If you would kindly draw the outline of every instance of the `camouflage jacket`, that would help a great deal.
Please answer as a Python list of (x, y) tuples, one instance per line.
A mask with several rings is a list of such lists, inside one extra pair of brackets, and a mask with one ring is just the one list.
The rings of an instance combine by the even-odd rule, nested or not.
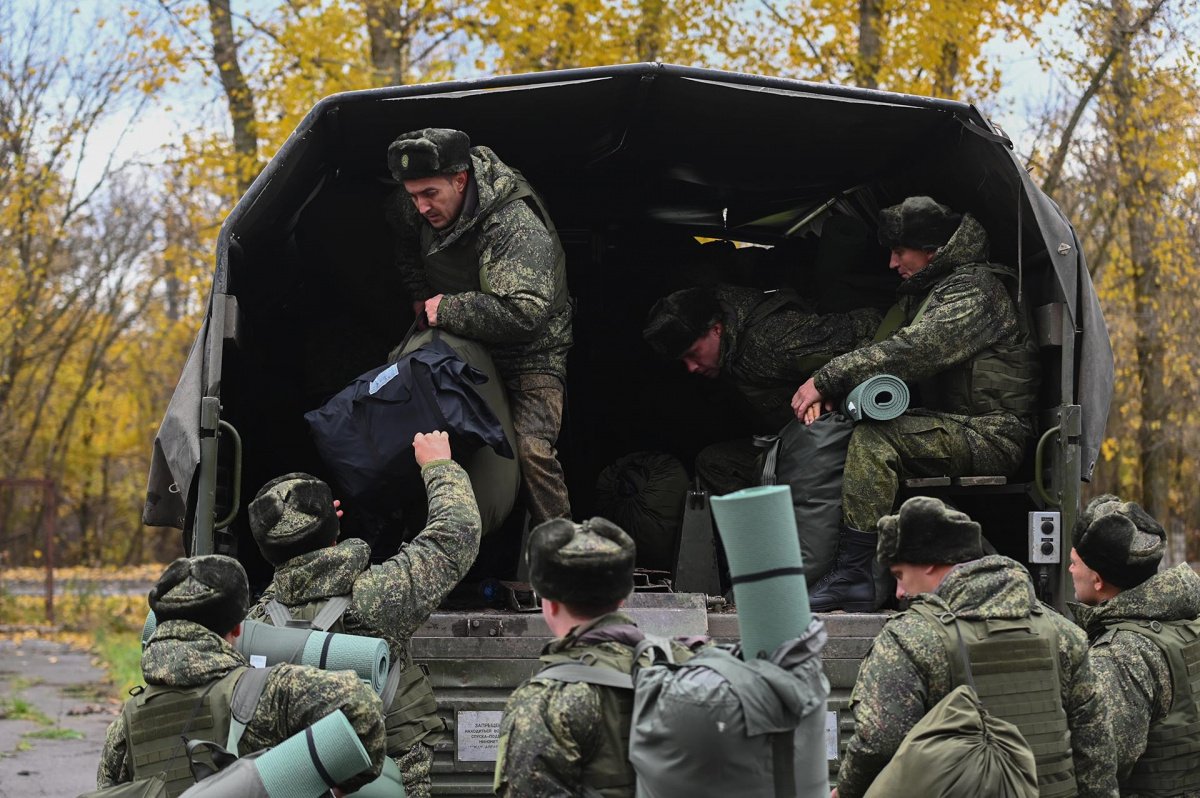
[(743, 394), (757, 415), (774, 431), (791, 421), (790, 399), (798, 387), (809, 378), (814, 370), (834, 356), (845, 353), (870, 342), (881, 320), (879, 312), (868, 307), (845, 314), (818, 315), (802, 300), (782, 306), (760, 319), (752, 319), (757, 308), (773, 296), (753, 288), (722, 286), (714, 291), (726, 315), (720, 350), (721, 378), (730, 382)]
[[(993, 272), (965, 267), (987, 264), (989, 246), (986, 231), (974, 217), (966, 213), (959, 227), (946, 245), (940, 248), (929, 265), (897, 287), (906, 324), (887, 338), (835, 358), (813, 375), (815, 387), (827, 399), (840, 401), (857, 385), (872, 376), (886, 372), (914, 385), (974, 358), (998, 343), (1013, 344), (1021, 337), (1020, 320), (1008, 288)], [(1012, 435), (1025, 426), (1022, 421), (1007, 413), (996, 412), (994, 422)], [(912, 324), (923, 301), (932, 294), (921, 318)], [(939, 408), (950, 413), (970, 414), (954, 408)]]
[[(1108, 644), (1091, 649), (1091, 660), (1112, 724), (1116, 750), (1119, 780), (1126, 778), (1145, 749), (1149, 726), (1168, 715), (1173, 701), (1173, 687), (1168, 663), (1160, 648), (1144, 636), (1131, 631), (1116, 630)], [(1109, 624), (1130, 620), (1178, 621), (1200, 618), (1200, 576), (1187, 564), (1180, 565), (1155, 575), (1145, 582), (1093, 607), (1073, 603), (1070, 607), (1092, 643), (1106, 633)]]
[(395, 556), (374, 567), (369, 566), (370, 546), (357, 538), (293, 558), (277, 568), (272, 582), (247, 617), (258, 621), (267, 617), (266, 604), (272, 597), (290, 608), (320, 599), (349, 594), (352, 600), (342, 619), (346, 633), (380, 637), (388, 642), (393, 663), (404, 660), (411, 636), (469, 569), (478, 553), (482, 524), (467, 473), (454, 461), (442, 460), (426, 464), (422, 470), (429, 497), (428, 525), (415, 539), (403, 545)]
[[(242, 755), (276, 745), (337, 709), (341, 709), (358, 734), (371, 759), (372, 767), (342, 786), (355, 790), (379, 776), (386, 746), (382, 708), (378, 696), (351, 671), (329, 672), (303, 666), (284, 664), (274, 668), (238, 748)], [(167, 621), (158, 626), (142, 654), (141, 667), (146, 684), (185, 687), (208, 684), (249, 662), (221, 637), (200, 625), (186, 621)], [(131, 781), (133, 771), (128, 748), (128, 731), (123, 714), (108, 727), (97, 775), (97, 789)]]
[[(567, 353), (572, 343), (571, 304), (554, 312), (553, 302), (562, 286), (555, 284), (556, 243), (544, 224), (525, 201), (502, 202), (518, 189), (513, 171), (487, 147), (474, 147), (471, 151), (472, 168), (467, 197), (462, 213), (453, 225), (435, 233), (432, 252), (448, 246), (475, 227), (481, 228), (475, 247), (479, 266), (485, 268), (491, 292), (473, 291), (443, 296), (438, 309), (438, 327), (487, 344), (502, 376), (506, 378), (521, 373), (551, 373), (565, 380)], [(425, 276), (419, 226), (426, 224), (402, 188), (389, 199), (386, 215), (396, 237), (395, 260), (411, 300), (427, 299), (434, 294)]]
[[(497, 763), (496, 791), (498, 795), (526, 798), (574, 797), (581, 794), (583, 772), (599, 749), (604, 721), (600, 691), (610, 689), (583, 683), (537, 681), (535, 677), (519, 686), (509, 698), (501, 724), (503, 754)], [(588, 631), (609, 626), (633, 624), (632, 619), (620, 612), (608, 614), (571, 630), (565, 637), (550, 641), (543, 654), (570, 653), (581, 635)], [(630, 648), (616, 641), (598, 644), (617, 653)], [(619, 697), (632, 707), (633, 695)]]
[[(907, 611), (892, 618), (879, 633), (862, 664), (850, 699), (856, 725), (838, 773), (838, 798), (861, 797), (898, 748), (907, 732), (955, 686), (942, 637), (922, 617)], [(1052, 611), (1046, 612), (1059, 630), (1060, 671), (1079, 796), (1117, 796), (1115, 753), (1103, 702), (1087, 654), (1087, 640), (1079, 628)], [(1029, 575), (1018, 562), (994, 554), (959, 566), (948, 574), (936, 592), (918, 595), (913, 601), (925, 601), (967, 619), (1026, 618), (1037, 602)]]

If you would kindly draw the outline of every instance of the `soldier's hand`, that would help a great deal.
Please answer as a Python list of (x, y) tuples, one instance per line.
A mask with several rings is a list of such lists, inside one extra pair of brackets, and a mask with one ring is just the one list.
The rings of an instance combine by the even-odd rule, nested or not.
[(443, 431), (435, 431), (427, 433), (418, 433), (414, 436), (413, 443), (415, 457), (417, 464), (421, 467), (430, 462), (445, 459), (451, 459), (451, 452), (448, 434)]
[[(791, 406), (797, 419), (801, 419), (807, 424), (811, 424), (820, 415), (824, 398), (815, 386), (814, 380), (810, 378), (798, 388), (791, 401)], [(815, 409), (815, 414), (809, 411)]]
[(428, 328), (428, 324), (424, 314), (425, 310), (425, 300), (413, 300), (412, 307), (415, 317), (415, 322), (417, 330), (422, 331)]
[(424, 306), (425, 316), (428, 321), (429, 326), (434, 327), (438, 326), (438, 308), (443, 297), (443, 294), (438, 294), (424, 301)]

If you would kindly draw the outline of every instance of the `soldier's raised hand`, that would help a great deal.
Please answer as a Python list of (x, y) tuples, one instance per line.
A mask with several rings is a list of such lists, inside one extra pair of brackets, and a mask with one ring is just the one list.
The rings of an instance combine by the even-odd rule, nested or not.
[(417, 464), (422, 467), (428, 463), (438, 460), (451, 458), (451, 452), (448, 433), (436, 430), (428, 433), (418, 433), (414, 436), (413, 443), (414, 452)]

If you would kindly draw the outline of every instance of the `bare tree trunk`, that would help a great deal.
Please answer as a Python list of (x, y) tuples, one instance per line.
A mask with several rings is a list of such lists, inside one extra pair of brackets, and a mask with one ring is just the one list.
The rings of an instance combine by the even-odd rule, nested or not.
[(942, 44), (942, 57), (936, 72), (933, 91), (935, 96), (946, 97), (953, 97), (960, 70), (960, 57), (957, 42), (948, 41)]
[(405, 18), (404, 9), (392, 0), (365, 0), (364, 5), (368, 31), (371, 63), (377, 85), (404, 85), (407, 81), (410, 66), (409, 57), (410, 44), (409, 21)]
[(659, 58), (663, 48), (663, 15), (665, 8), (665, 0), (640, 0), (640, 17), (635, 38), (636, 55), (637, 61), (654, 61)]
[[(1142, 120), (1138, 119), (1140, 100), (1127, 48), (1114, 62), (1112, 82), (1114, 100), (1113, 133), (1119, 157), (1118, 195), (1125, 213), (1129, 250), (1134, 268), (1133, 286), (1137, 333), (1135, 337), (1141, 406), (1141, 422), (1137, 435), (1141, 466), (1142, 502), (1145, 509), (1169, 528), (1172, 452), (1165, 426), (1169, 409), (1165, 383), (1165, 368), (1162, 329), (1166, 320), (1160, 310), (1160, 265), (1155, 255), (1156, 199), (1162, 192), (1144, 151)], [(1115, 0), (1112, 4), (1114, 46), (1130, 28), (1132, 14), (1127, 0)]]
[(240, 67), (237, 43), (234, 36), (229, 0), (209, 0), (208, 5), (213, 37), (213, 54), (228, 105), (232, 122), (234, 150), (238, 161), (237, 178), (239, 190), (243, 192), (248, 189), (261, 168), (258, 160), (257, 139), (257, 128), (253, 94)]
[(864, 88), (874, 89), (878, 88), (878, 78), (882, 54), (883, 0), (859, 0), (859, 29), (858, 56), (854, 71), (854, 80), (857, 85)]

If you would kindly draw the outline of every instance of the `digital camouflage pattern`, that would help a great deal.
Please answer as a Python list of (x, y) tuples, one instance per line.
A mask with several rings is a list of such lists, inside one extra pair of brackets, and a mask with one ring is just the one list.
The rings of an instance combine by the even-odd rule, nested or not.
[(561, 380), (552, 374), (519, 374), (506, 380), (515, 435), (515, 447), (522, 474), (521, 486), (525, 505), (530, 514), (530, 529), (551, 518), (570, 517), (571, 511), (564, 472), (557, 455), (555, 446), (561, 427), (564, 399), (564, 389)]
[[(509, 698), (501, 724), (502, 754), (497, 763), (496, 790), (497, 795), (525, 798), (549, 798), (581, 795), (585, 783), (585, 772), (591, 763), (610, 752), (603, 751), (605, 720), (603, 691), (616, 693), (614, 689), (587, 684), (537, 680), (536, 675), (515, 690)], [(578, 646), (575, 641), (584, 632), (609, 626), (633, 624), (628, 615), (618, 612), (602, 616), (594, 621), (571, 630), (567, 635), (548, 644), (542, 654), (569, 654), (598, 645)], [(616, 641), (597, 644), (615, 654), (632, 655), (632, 648)], [(615, 698), (622, 704), (626, 718), (632, 712), (633, 692), (621, 691)], [(626, 750), (618, 753), (628, 768), (628, 790), (622, 793), (632, 798), (634, 778), (628, 757), (626, 736)]]
[[(460, 465), (447, 459), (427, 463), (421, 470), (429, 497), (428, 523), (423, 531), (382, 564), (370, 566), (370, 545), (356, 538), (293, 558), (277, 567), (271, 584), (247, 617), (256, 620), (267, 619), (266, 603), (273, 598), (289, 608), (336, 596), (350, 595), (352, 601), (342, 618), (344, 632), (382, 638), (388, 642), (392, 662), (404, 662), (412, 635), (468, 571), (478, 552), (482, 525), (469, 478)], [(420, 742), (397, 759), (410, 793), (418, 798), (427, 793), (432, 751)]]
[[(893, 617), (880, 632), (862, 664), (850, 699), (856, 730), (847, 747), (838, 775), (838, 798), (859, 798), (889, 761), (910, 729), (955, 686), (942, 636), (916, 613), (906, 612)], [(1117, 795), (1115, 750), (1102, 696), (1088, 658), (1086, 638), (1078, 628), (1051, 610), (1046, 612), (1059, 631), (1060, 672), (1079, 796), (1086, 798)], [(914, 597), (969, 620), (1027, 618), (1037, 602), (1029, 575), (1019, 563), (995, 554), (959, 566), (949, 573), (935, 592)]]
[[(1161, 649), (1143, 635), (1124, 629), (1114, 631), (1104, 645), (1096, 646), (1097, 640), (1105, 636), (1109, 626), (1124, 621), (1149, 620), (1163, 622), (1200, 618), (1200, 577), (1186, 562), (1152, 577), (1138, 586), (1124, 590), (1116, 596), (1093, 607), (1072, 603), (1071, 609), (1093, 645), (1091, 652), (1092, 665), (1111, 720), (1116, 749), (1118, 780), (1124, 780), (1145, 750), (1148, 731), (1152, 725), (1166, 716), (1173, 703), (1173, 686), (1167, 661)], [(1200, 790), (1182, 794), (1189, 798), (1200, 796)]]
[[(987, 262), (989, 246), (986, 231), (972, 215), (965, 213), (958, 229), (927, 266), (897, 287), (906, 324), (888, 338), (834, 358), (813, 375), (815, 388), (828, 400), (839, 401), (866, 378), (883, 373), (894, 375), (913, 386), (982, 355), (995, 345), (1017, 345), (1022, 335), (1019, 317), (1007, 287), (994, 273), (973, 266)], [(973, 474), (1011, 475), (1019, 466), (1032, 430), (1030, 420), (1004, 411), (972, 416), (969, 407), (948, 407), (942, 397), (921, 396), (921, 407), (889, 422), (859, 422), (848, 451), (843, 490), (844, 516), (848, 526), (867, 531), (893, 507), (899, 478)], [(919, 321), (911, 323), (928, 294), (933, 294)]]
[(798, 386), (809, 378), (815, 368), (834, 356), (849, 352), (871, 340), (881, 320), (878, 311), (868, 308), (841, 314), (817, 315), (811, 305), (796, 297), (796, 303), (786, 304), (762, 318), (754, 318), (756, 307), (773, 296), (753, 288), (720, 286), (713, 290), (726, 315), (719, 353), (720, 377), (734, 385), (744, 396), (764, 423), (763, 432), (776, 432), (791, 419), (790, 398)]
[[(380, 775), (386, 744), (382, 707), (378, 696), (351, 671), (331, 672), (285, 663), (274, 668), (238, 747), (242, 756), (277, 744), (336, 710), (342, 709), (370, 756), (371, 768), (343, 785), (356, 790)], [(160, 623), (147, 644), (140, 663), (146, 684), (185, 687), (209, 684), (249, 662), (219, 635), (191, 621), (174, 620)], [(132, 781), (132, 764), (128, 758), (128, 731), (122, 714), (108, 728), (97, 775), (97, 789)]]
[[(467, 199), (460, 217), (447, 229), (434, 232), (434, 250), (444, 249), (475, 228), (480, 228), (476, 248), (479, 266), (485, 267), (491, 292), (471, 291), (444, 295), (438, 309), (438, 327), (487, 344), (503, 378), (524, 373), (546, 373), (565, 381), (567, 353), (572, 342), (571, 323), (572, 311), (569, 303), (554, 313), (554, 300), (563, 287), (555, 283), (556, 246), (545, 225), (524, 200), (503, 204), (518, 188), (514, 172), (487, 147), (471, 148), (472, 167)], [(412, 300), (426, 299), (437, 293), (427, 280), (420, 243), (420, 229), (425, 223), (402, 188), (391, 197), (385, 213), (396, 236), (395, 260), (404, 284)]]

